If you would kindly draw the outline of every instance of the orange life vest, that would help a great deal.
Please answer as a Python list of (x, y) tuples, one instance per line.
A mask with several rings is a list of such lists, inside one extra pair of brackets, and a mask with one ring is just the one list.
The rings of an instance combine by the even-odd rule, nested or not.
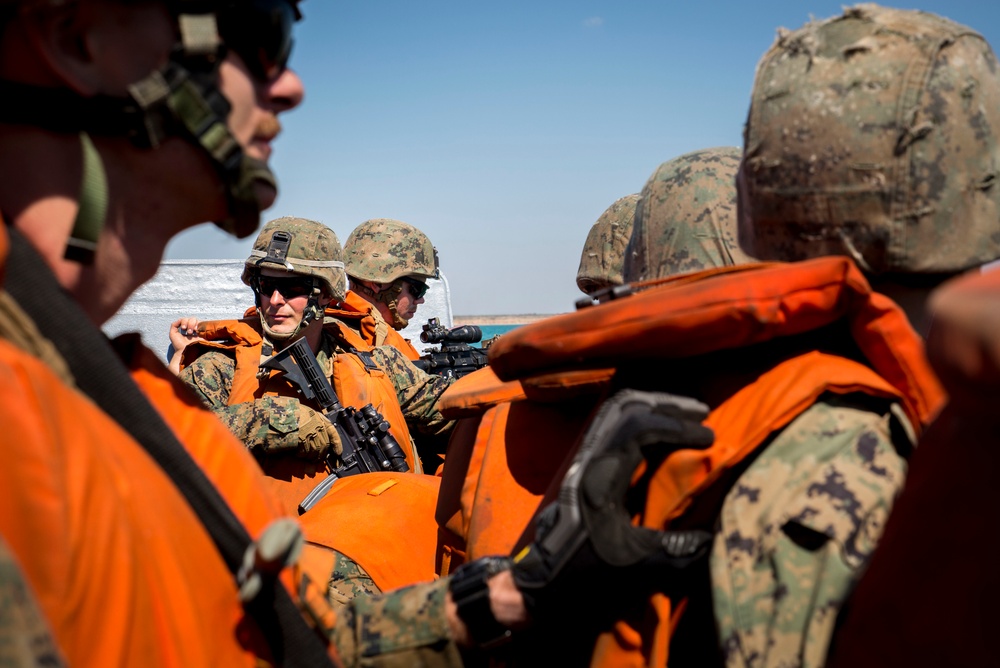
[[(5, 410), (4, 427), (6, 464), (0, 468), (0, 484), (5, 500), (0, 506), (0, 531), (18, 556), (62, 651), (73, 666), (254, 666), (269, 655), (262, 637), (240, 605), (234, 580), (204, 528), (172, 481), (131, 437), (87, 399), (61, 383), (41, 362), (0, 340), (0, 393)], [(238, 498), (229, 500), (240, 516), (257, 523), (268, 515), (264, 503), (241, 504)], [(234, 469), (224, 476), (230, 489), (243, 485)], [(220, 454), (215, 461), (240, 461), (240, 455)], [(214, 450), (226, 450), (232, 438), (213, 443)]]
[(443, 395), (439, 405), (445, 417), (460, 418), (449, 442), (448, 465), (444, 467), (437, 517), (442, 533), (440, 546), (442, 567), (493, 554), (507, 554), (513, 551), (552, 480), (562, 478), (558, 474), (576, 441), (590, 411), (612, 375), (612, 370), (587, 370), (506, 382), (500, 381), (488, 366), (456, 381)]
[[(434, 519), (440, 481), (439, 477), (409, 473), (378, 472), (346, 477), (336, 482), (326, 496), (312, 509), (300, 518), (307, 540), (312, 544), (341, 552), (363, 567), (378, 587), (385, 592), (408, 585), (436, 579), (437, 528)], [(314, 578), (324, 575), (322, 569)], [(325, 576), (330, 575), (328, 567)]]
[[(5, 340), (0, 340), (0, 393), (4, 410), (4, 454), (9, 460), (0, 470), (0, 531), (19, 560), (63, 654), (73, 666), (261, 666), (272, 658), (263, 634), (239, 601), (235, 580), (202, 522), (171, 479), (133, 438), (86, 397), (63, 382), (44, 363)], [(260, 483), (261, 473), (247, 452), (135, 336), (117, 340), (133, 378), (253, 538), (281, 513)], [(308, 598), (314, 622), (331, 629), (335, 619), (324, 601), (314, 599), (315, 589), (286, 571), (281, 578), (294, 597), (301, 590)], [(0, 275), (7, 252), (7, 235), (0, 227)]]
[[(254, 458), (182, 382), (164, 366), (157, 355), (141, 343), (137, 334), (119, 336), (113, 342), (136, 383), (217, 489), (251, 536), (259, 537), (271, 522), (288, 514)], [(310, 622), (322, 625), (324, 629), (332, 629), (335, 618), (325, 599), (325, 579), (303, 580), (301, 566), (283, 570), (281, 577), (293, 597), (300, 596), (299, 605), (306, 608)]]
[[(530, 403), (528, 394), (491, 405), (491, 395), (512, 393), (501, 381), (520, 381), (523, 390), (544, 377), (549, 386), (570, 385), (579, 367), (605, 368), (638, 365), (744, 348), (783, 337), (803, 335), (840, 321), (846, 326), (868, 364), (816, 350), (793, 352), (749, 381), (740, 381), (714, 400), (706, 423), (716, 432), (715, 444), (706, 451), (681, 450), (668, 458), (652, 476), (641, 524), (661, 528), (683, 513), (720, 475), (827, 393), (860, 392), (897, 401), (918, 431), (929, 423), (944, 402), (944, 394), (923, 355), (922, 343), (896, 305), (873, 291), (851, 261), (835, 257), (787, 265), (756, 265), (703, 272), (653, 284), (645, 291), (611, 303), (542, 321), (510, 332), (490, 350), (491, 366), (499, 378), (480, 387), (484, 412), (472, 443), (451, 443), (448, 466), (463, 459), (460, 449), (470, 451), (468, 466), (446, 467), (437, 519), (465, 539), (470, 556), (523, 543), (528, 536), (515, 537), (517, 525), (526, 526), (542, 499), (537, 486), (529, 490), (509, 463), (534, 456), (543, 448), (555, 448), (551, 461), (569, 456), (586, 419), (563, 428), (562, 438), (535, 439), (538, 417), (522, 427), (510, 424), (514, 412), (558, 414), (553, 406), (518, 407)], [(664, 665), (672, 617), (677, 612), (663, 596), (651, 600), (651, 625), (639, 631), (622, 622), (598, 640), (594, 665)], [(457, 384), (442, 398), (442, 407), (470, 411), (477, 402)], [(441, 505), (455, 497), (449, 474), (462, 477), (459, 511)], [(561, 470), (549, 463), (555, 482)], [(497, 518), (499, 507), (504, 509), (502, 524)], [(713, 369), (706, 376), (724, 375)]]
[[(259, 321), (255, 319), (213, 321), (199, 324), (199, 334), (207, 340), (193, 343), (184, 351), (182, 365), (186, 365), (207, 349), (231, 351), (235, 358), (236, 368), (228, 400), (229, 406), (251, 401), (266, 395), (297, 397), (299, 392), (277, 371), (272, 371), (268, 378), (257, 378), (264, 343), (259, 331)], [(370, 402), (389, 423), (391, 432), (404, 452), (411, 471), (422, 472), (393, 384), (383, 371), (356, 354), (337, 354), (332, 359), (331, 382), (340, 401), (344, 406), (362, 407)], [(268, 483), (280, 499), (286, 512), (296, 515), (298, 504), (330, 472), (325, 462), (315, 462), (289, 456), (268, 458), (261, 463)], [(353, 336), (349, 326), (329, 318), (324, 325), (324, 333), (331, 335), (342, 345), (363, 353), (372, 349)]]
[(404, 338), (399, 332), (387, 324), (375, 306), (353, 291), (348, 290), (344, 299), (339, 305), (339, 309), (328, 308), (326, 314), (335, 318), (353, 320), (362, 340), (369, 346), (376, 346), (389, 345), (403, 353), (408, 359), (413, 360), (419, 359), (420, 354), (408, 339)]

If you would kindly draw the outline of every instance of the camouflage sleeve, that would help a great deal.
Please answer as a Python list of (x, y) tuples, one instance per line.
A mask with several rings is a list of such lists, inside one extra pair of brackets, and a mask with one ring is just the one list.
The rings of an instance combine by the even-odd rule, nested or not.
[(395, 388), (398, 400), (410, 429), (426, 435), (435, 436), (442, 435), (450, 431), (454, 425), (454, 421), (445, 419), (437, 408), (439, 398), (451, 384), (451, 380), (427, 373), (416, 367), (398, 350), (390, 346), (373, 348), (372, 355), (375, 362), (390, 378)]
[(333, 569), (328, 583), (327, 596), (332, 608), (339, 614), (343, 608), (359, 597), (376, 595), (381, 593), (380, 589), (362, 566), (339, 552), (335, 552), (335, 559)]
[(873, 412), (850, 397), (832, 397), (811, 407), (780, 432), (738, 480), (726, 497), (710, 561), (714, 609), (722, 650), (728, 667), (800, 666), (807, 668), (823, 666), (838, 612), (859, 578), (883, 530), (890, 508), (905, 479), (906, 461), (894, 448), (890, 434), (890, 413)]
[(239, 440), (243, 442), (254, 454), (260, 456), (267, 453), (295, 451), (299, 445), (299, 402), (296, 398), (266, 396), (251, 402), (227, 405), (235, 371), (235, 361), (222, 352), (210, 351), (203, 354), (181, 371), (179, 378), (191, 388)]
[(42, 667), (57, 668), (65, 665), (48, 627), (13, 556), (8, 550), (4, 542), (0, 539), (0, 666), (15, 668)]
[(195, 392), (208, 407), (213, 408), (227, 405), (228, 399), (235, 374), (235, 359), (221, 352), (215, 351), (209, 351), (202, 354), (189, 365), (180, 371), (179, 378)]
[(345, 668), (399, 668), (422, 667), (445, 668), (463, 666), (458, 648), (451, 639), (445, 612), (445, 598), (448, 582), (446, 578), (434, 582), (415, 585), (377, 596), (361, 596), (339, 611), (333, 638)]

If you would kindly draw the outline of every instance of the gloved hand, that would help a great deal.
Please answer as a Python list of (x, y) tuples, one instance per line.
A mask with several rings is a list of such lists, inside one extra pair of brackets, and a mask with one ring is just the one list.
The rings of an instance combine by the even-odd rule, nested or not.
[(703, 404), (685, 397), (627, 389), (617, 393), (602, 405), (584, 433), (576, 456), (563, 481), (558, 500), (547, 507), (539, 518), (534, 541), (513, 559), (512, 576), (534, 621), (541, 623), (575, 614), (596, 614), (600, 608), (612, 615), (624, 605), (638, 604), (655, 591), (668, 591), (682, 570), (707, 553), (712, 535), (703, 531), (661, 531), (634, 526), (626, 502), (633, 474), (644, 457), (655, 454), (663, 457), (677, 449), (706, 448), (715, 440), (712, 431), (701, 424), (708, 411)]
[(338, 431), (333, 423), (323, 414), (311, 408), (300, 404), (299, 408), (298, 427), (299, 444), (295, 454), (303, 459), (320, 460), (327, 456), (331, 450), (339, 457), (343, 454), (343, 445)]

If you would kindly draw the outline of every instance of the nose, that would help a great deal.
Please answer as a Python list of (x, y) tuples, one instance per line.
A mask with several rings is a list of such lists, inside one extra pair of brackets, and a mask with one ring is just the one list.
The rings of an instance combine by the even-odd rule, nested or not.
[(425, 297), (422, 296), (413, 301), (415, 304), (419, 305), (425, 303)]
[(305, 94), (303, 82), (294, 70), (286, 68), (281, 74), (268, 84), (267, 97), (270, 109), (275, 113), (281, 113), (293, 109), (301, 104)]
[(277, 304), (283, 304), (285, 301), (283, 296), (277, 288), (275, 288), (269, 298), (269, 302)]

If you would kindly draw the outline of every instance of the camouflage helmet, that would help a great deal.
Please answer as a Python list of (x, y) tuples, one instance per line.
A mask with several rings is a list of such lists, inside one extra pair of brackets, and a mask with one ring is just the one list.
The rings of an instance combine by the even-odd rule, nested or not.
[(325, 290), (336, 303), (345, 298), (346, 281), (342, 249), (335, 233), (322, 223), (297, 217), (283, 217), (268, 222), (257, 237), (250, 255), (245, 262), (241, 280), (252, 288), (252, 277), (263, 267), (318, 279)]
[(735, 179), (742, 151), (734, 147), (722, 147), (692, 152), (665, 162), (656, 169), (643, 188), (636, 211), (634, 227), (625, 258), (623, 278), (629, 283), (711, 268), (748, 263), (754, 260), (741, 250), (737, 241), (736, 194)]
[(808, 24), (796, 31), (782, 33), (758, 65), (745, 132), (745, 153), (739, 174), (740, 242), (745, 250), (762, 259), (793, 260), (832, 254), (850, 255), (869, 274), (953, 273), (1000, 257), (1000, 74), (994, 53), (981, 35), (957, 23), (924, 12), (890, 9), (868, 4), (846, 9), (842, 16)]
[(583, 249), (577, 275), (576, 282), (581, 291), (588, 294), (600, 289), (622, 284), (622, 267), (626, 246), (632, 230), (638, 194), (634, 194), (618, 199), (600, 216), (590, 230)]
[(427, 236), (414, 226), (393, 219), (372, 219), (364, 222), (352, 231), (344, 245), (347, 274), (353, 278), (385, 284), (391, 283), (405, 275), (425, 279), (438, 277), (438, 263), (436, 250)]

